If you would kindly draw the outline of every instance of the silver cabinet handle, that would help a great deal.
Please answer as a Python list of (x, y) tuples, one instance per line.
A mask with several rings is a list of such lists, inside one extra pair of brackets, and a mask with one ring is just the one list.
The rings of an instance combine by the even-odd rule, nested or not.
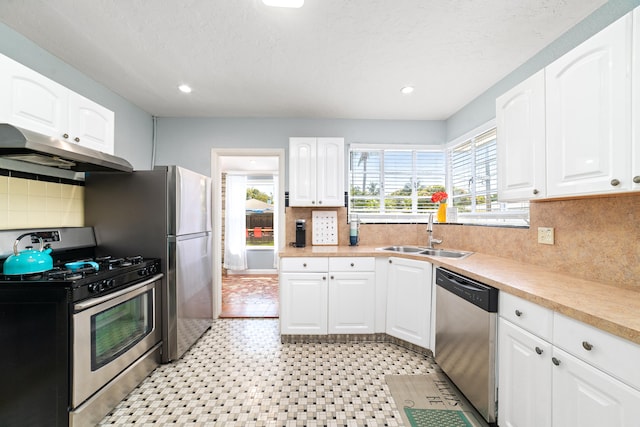
[(69, 138), (69, 134), (65, 133), (63, 134), (63, 138), (68, 139)]
[(633, 182), (637, 184), (640, 184), (640, 175), (638, 175), (633, 177)]
[(591, 351), (593, 349), (593, 345), (586, 341), (583, 341), (582, 344), (583, 348), (588, 351)]
[(307, 267), (307, 263), (303, 263), (303, 267), (306, 268)]
[(543, 350), (536, 346), (535, 349), (536, 353), (539, 355), (541, 355), (543, 352)]
[(322, 280), (326, 280), (326, 276), (324, 276), (323, 275)]
[(554, 357), (552, 357), (552, 362), (555, 366), (559, 366), (561, 362), (560, 361), (560, 360)]
[(353, 267), (356, 265), (354, 263), (350, 263), (350, 266)]
[(621, 182), (617, 179), (612, 179), (610, 183), (612, 187), (613, 186), (618, 186), (620, 183)]
[(318, 200), (318, 204), (322, 204), (322, 203), (321, 199), (319, 202)]
[(535, 189), (533, 191), (534, 196), (535, 195), (539, 194), (539, 190)]
[(515, 315), (518, 317), (521, 317), (523, 313), (524, 312), (519, 311), (521, 310), (516, 309), (515, 311)]
[(334, 280), (334, 276), (330, 276), (330, 279), (333, 280)]
[(315, 204), (315, 201), (310, 202), (313, 204)]
[(392, 264), (392, 260), (390, 259), (387, 261), (391, 264)]
[(79, 137), (75, 137), (74, 140), (76, 142), (80, 142), (80, 138)]

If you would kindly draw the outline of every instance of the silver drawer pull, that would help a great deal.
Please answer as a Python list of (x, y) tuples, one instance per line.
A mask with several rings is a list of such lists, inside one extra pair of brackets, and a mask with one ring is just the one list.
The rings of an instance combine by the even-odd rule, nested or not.
[(326, 280), (326, 276), (324, 276), (323, 275), (322, 280)]
[(557, 366), (559, 366), (561, 362), (560, 361), (560, 360), (554, 357), (552, 357), (552, 363)]
[(640, 175), (636, 176), (633, 177), (633, 182), (637, 184), (639, 184), (640, 182)]
[(353, 267), (356, 265), (354, 263), (350, 263), (350, 266)]
[(591, 351), (593, 347), (593, 345), (586, 341), (583, 341), (582, 344), (583, 348), (588, 351)]
[(535, 347), (535, 350), (538, 355), (541, 355), (543, 352), (543, 350), (538, 347)]
[(303, 267), (307, 268), (305, 267), (307, 267), (307, 263), (303, 263)]
[(613, 186), (617, 186), (620, 185), (620, 181), (617, 179), (612, 179), (610, 183), (612, 187)]
[(524, 312), (520, 312), (522, 311), (516, 309), (515, 311), (515, 315), (518, 317), (521, 317), (523, 313)]

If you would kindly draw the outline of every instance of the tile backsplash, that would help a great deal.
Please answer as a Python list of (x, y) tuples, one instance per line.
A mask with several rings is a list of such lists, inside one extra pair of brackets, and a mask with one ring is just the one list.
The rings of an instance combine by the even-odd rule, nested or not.
[(84, 226), (84, 187), (80, 185), (46, 181), (8, 176), (0, 176), (0, 229), (18, 229), (22, 228)]

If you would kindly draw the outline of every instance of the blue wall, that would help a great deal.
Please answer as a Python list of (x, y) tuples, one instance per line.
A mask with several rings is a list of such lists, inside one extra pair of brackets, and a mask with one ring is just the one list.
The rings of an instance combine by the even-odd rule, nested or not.
[(345, 143), (426, 144), (443, 144), (445, 140), (445, 123), (441, 121), (350, 120), (338, 119), (212, 118), (158, 118), (156, 164), (178, 164), (206, 175), (210, 174), (211, 148), (283, 148), (288, 150), (289, 136), (345, 137)]
[(0, 53), (15, 60), (66, 87), (98, 103), (115, 112), (115, 154), (126, 159), (137, 169), (149, 169), (151, 162), (153, 128), (151, 115), (131, 103), (46, 51), (4, 24), (0, 23)]

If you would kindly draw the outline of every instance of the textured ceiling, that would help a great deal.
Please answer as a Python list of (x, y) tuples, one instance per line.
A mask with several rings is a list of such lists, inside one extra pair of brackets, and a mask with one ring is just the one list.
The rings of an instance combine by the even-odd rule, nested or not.
[[(255, 0), (1, 0), (0, 20), (48, 51), (155, 116), (234, 117), (287, 117), (438, 120), (446, 119), (599, 7), (605, 0), (306, 0), (301, 9), (270, 8)], [(189, 96), (176, 91), (178, 83), (189, 83), (194, 89)], [(408, 84), (416, 87), (415, 93), (405, 97), (399, 90)]]

